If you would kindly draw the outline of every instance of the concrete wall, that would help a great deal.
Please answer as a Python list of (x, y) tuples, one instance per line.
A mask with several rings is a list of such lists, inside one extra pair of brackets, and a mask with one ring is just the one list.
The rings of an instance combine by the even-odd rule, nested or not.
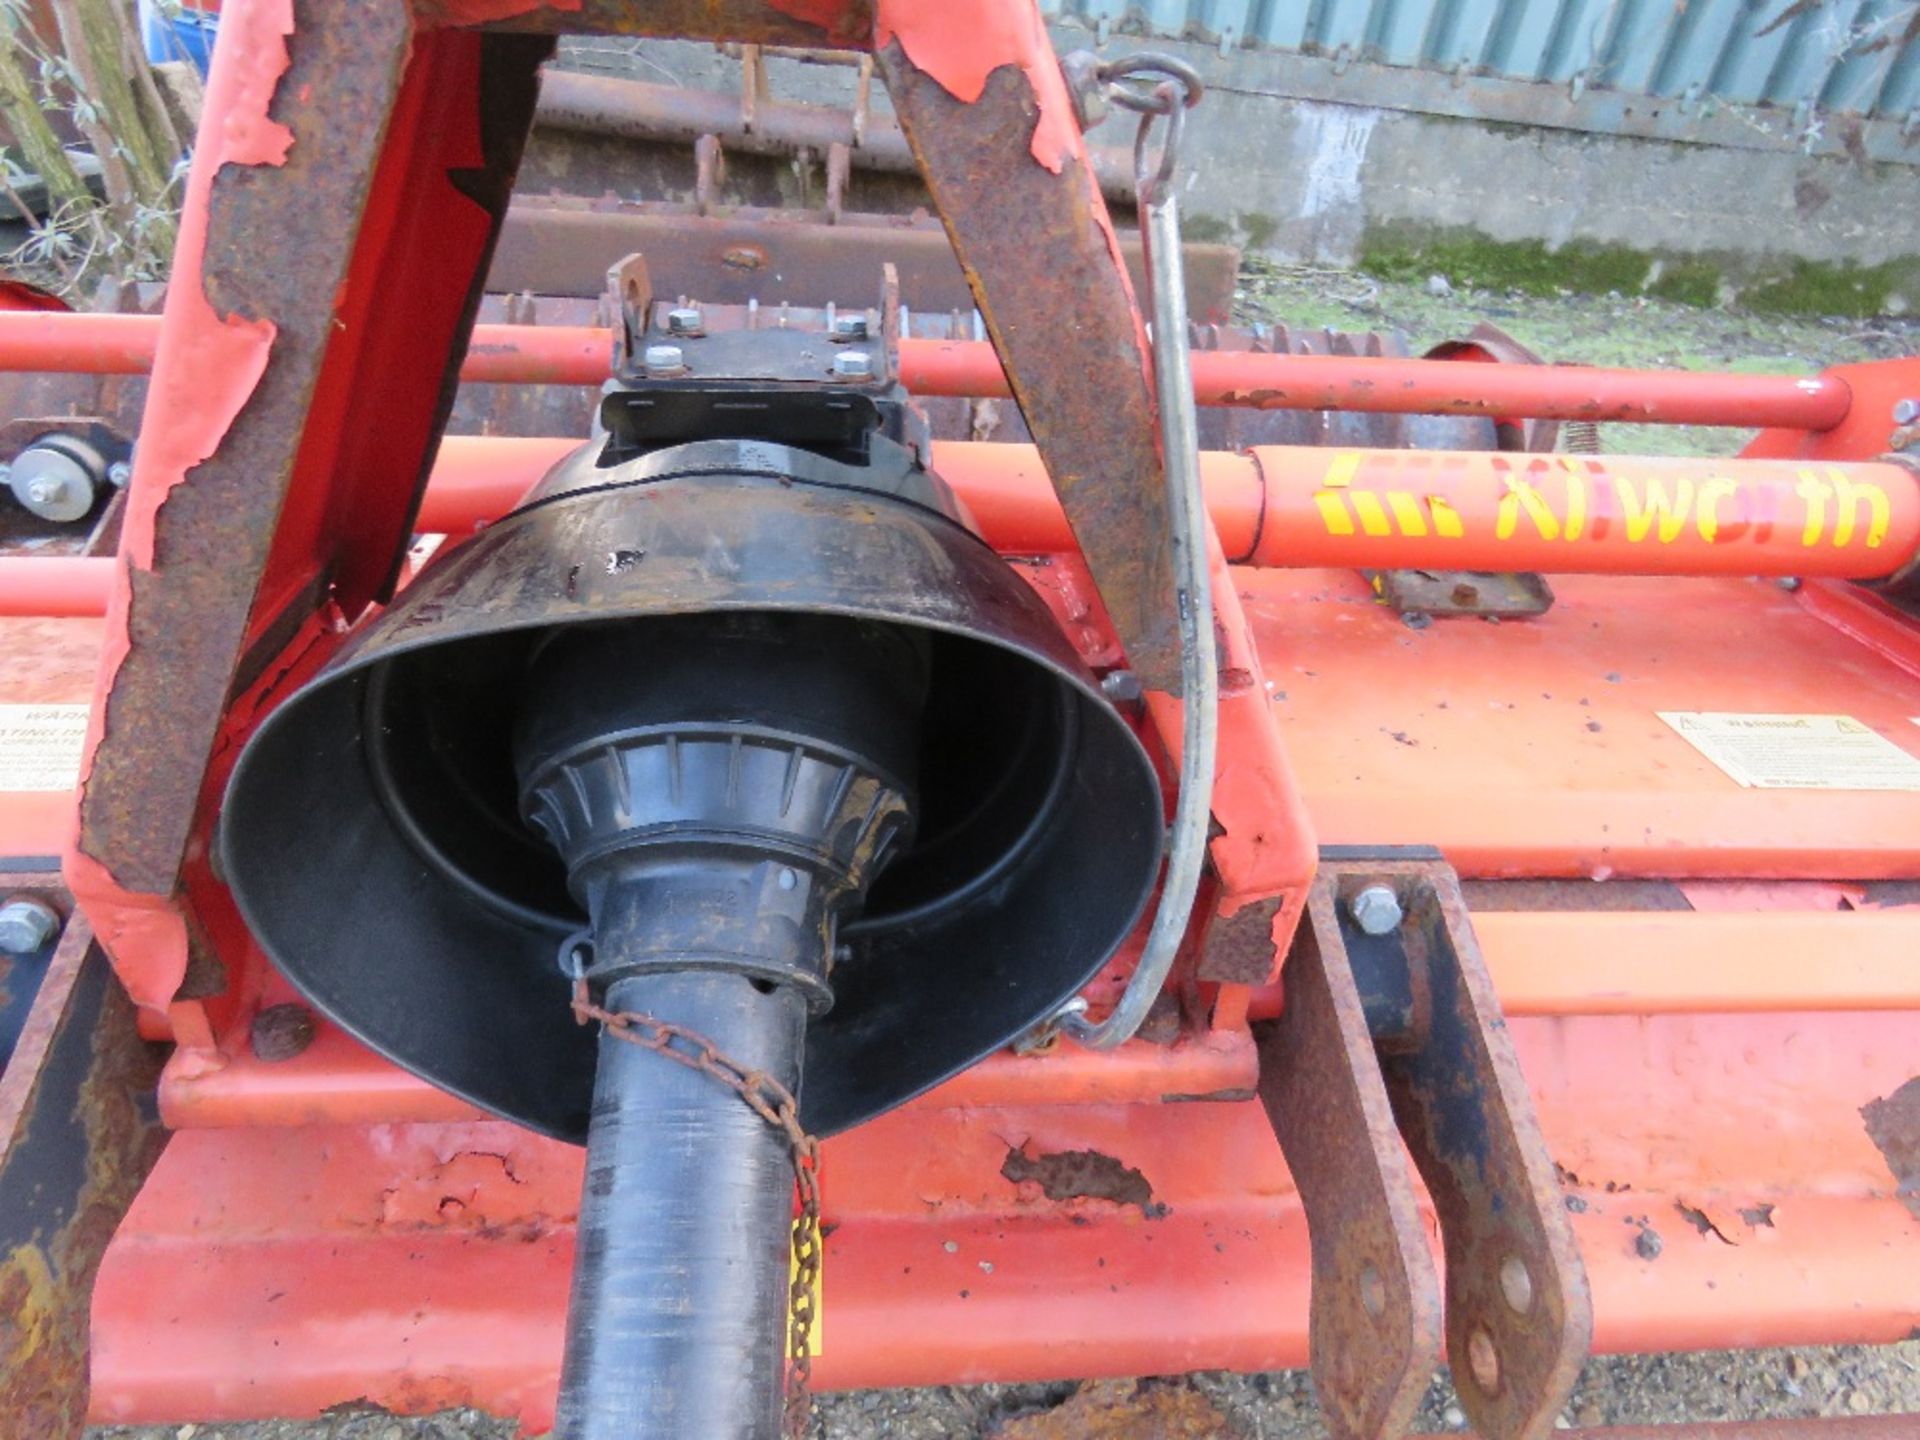
[[(1210, 89), (1189, 123), (1182, 205), (1194, 238), (1232, 240), (1274, 259), (1446, 275), (1483, 284), (1651, 292), (1706, 305), (1736, 299), (1759, 308), (1866, 314), (1907, 312), (1920, 302), (1920, 133), (1905, 135), (1894, 122), (1841, 116), (1818, 130), (1777, 106), (1687, 111), (1668, 102), (1602, 91), (1569, 97), (1542, 83), (1468, 77), (1298, 55), (1154, 40), (1197, 66)], [(722, 90), (738, 88), (738, 65), (706, 47), (581, 41), (568, 51), (568, 63)], [(770, 60), (771, 91), (780, 98), (848, 105), (854, 85), (848, 68)], [(1097, 144), (1129, 145), (1132, 119), (1117, 113), (1092, 137)], [(1054, 28), (1059, 50), (1093, 46), (1092, 33), (1069, 25)], [(900, 205), (900, 185), (873, 184), (866, 208)], [(740, 168), (738, 184), (767, 191), (765, 166)], [(1114, 35), (1100, 49), (1112, 55), (1141, 43)]]

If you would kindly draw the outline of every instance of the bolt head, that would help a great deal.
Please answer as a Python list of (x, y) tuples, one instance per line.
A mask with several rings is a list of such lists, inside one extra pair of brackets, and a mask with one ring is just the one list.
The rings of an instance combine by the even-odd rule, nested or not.
[(642, 358), (644, 367), (651, 372), (671, 374), (686, 370), (684, 353), (680, 346), (667, 344), (656, 344), (645, 347)]
[(1897, 425), (1909, 425), (1920, 419), (1920, 398), (1903, 398), (1895, 403), (1892, 412), (1893, 421)]
[(0, 907), (0, 951), (17, 956), (31, 955), (44, 948), (59, 932), (62, 922), (59, 912), (43, 901), (32, 897), (17, 897)]
[(849, 314), (836, 315), (833, 327), (833, 338), (837, 341), (853, 341), (864, 340), (869, 337), (869, 327), (867, 315), (857, 312)]
[(1129, 670), (1114, 670), (1101, 679), (1101, 689), (1108, 699), (1117, 705), (1138, 702), (1143, 696), (1143, 687), (1137, 675)]
[(666, 317), (669, 334), (686, 337), (698, 336), (703, 333), (703, 313), (697, 308), (685, 307), (670, 310)]
[(873, 377), (872, 355), (863, 350), (846, 350), (833, 355), (832, 372), (836, 377), (846, 379), (865, 379)]
[(131, 466), (129, 462), (121, 461), (113, 463), (108, 469), (107, 474), (108, 481), (116, 488), (124, 488), (130, 482), (131, 474)]
[(68, 523), (82, 519), (93, 506), (96, 486), (105, 473), (104, 462), (83, 463), (83, 457), (92, 454), (90, 448), (66, 436), (67, 444), (37, 443), (20, 452), (9, 471), (9, 483), (15, 499), (39, 518), (57, 523)]
[(1349, 911), (1355, 923), (1363, 933), (1373, 936), (1386, 936), (1399, 928), (1404, 919), (1404, 911), (1392, 888), (1385, 884), (1374, 884), (1363, 888), (1349, 903)]

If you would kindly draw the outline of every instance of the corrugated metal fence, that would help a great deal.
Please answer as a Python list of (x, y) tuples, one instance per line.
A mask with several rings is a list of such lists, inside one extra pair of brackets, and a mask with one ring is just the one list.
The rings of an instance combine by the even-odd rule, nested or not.
[(1579, 93), (1592, 87), (1646, 93), (1693, 103), (1717, 101), (1799, 107), (1915, 121), (1920, 107), (1920, 0), (1144, 0), (1042, 0), (1048, 15), (1101, 29), (1142, 28), (1156, 35), (1215, 41), (1223, 47), (1263, 46), (1405, 66), (1552, 82)]

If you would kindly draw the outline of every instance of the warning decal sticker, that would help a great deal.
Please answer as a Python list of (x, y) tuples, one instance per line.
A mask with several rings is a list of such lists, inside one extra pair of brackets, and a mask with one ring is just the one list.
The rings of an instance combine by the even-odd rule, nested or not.
[(0, 792), (70, 792), (77, 784), (90, 707), (84, 704), (0, 704)]
[(1748, 788), (1897, 791), (1920, 791), (1920, 760), (1860, 721), (1844, 715), (1727, 713), (1723, 712), (1657, 712), (1659, 717), (1737, 783)]

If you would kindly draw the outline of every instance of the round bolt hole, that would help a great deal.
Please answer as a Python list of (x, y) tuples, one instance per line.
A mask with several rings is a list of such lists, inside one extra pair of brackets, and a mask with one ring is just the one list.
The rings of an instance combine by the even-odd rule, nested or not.
[(1377, 1319), (1384, 1313), (1387, 1298), (1386, 1289), (1383, 1278), (1375, 1268), (1371, 1265), (1364, 1267), (1359, 1277), (1360, 1294), (1364, 1306), (1369, 1315)]
[(1500, 1281), (1503, 1295), (1511, 1308), (1518, 1314), (1525, 1314), (1530, 1310), (1533, 1298), (1533, 1289), (1530, 1274), (1524, 1262), (1518, 1256), (1508, 1256), (1500, 1265)]
[(1482, 1392), (1490, 1396), (1498, 1393), (1500, 1377), (1500, 1366), (1497, 1350), (1490, 1332), (1483, 1326), (1476, 1326), (1470, 1334), (1468, 1344), (1469, 1365), (1474, 1380)]

